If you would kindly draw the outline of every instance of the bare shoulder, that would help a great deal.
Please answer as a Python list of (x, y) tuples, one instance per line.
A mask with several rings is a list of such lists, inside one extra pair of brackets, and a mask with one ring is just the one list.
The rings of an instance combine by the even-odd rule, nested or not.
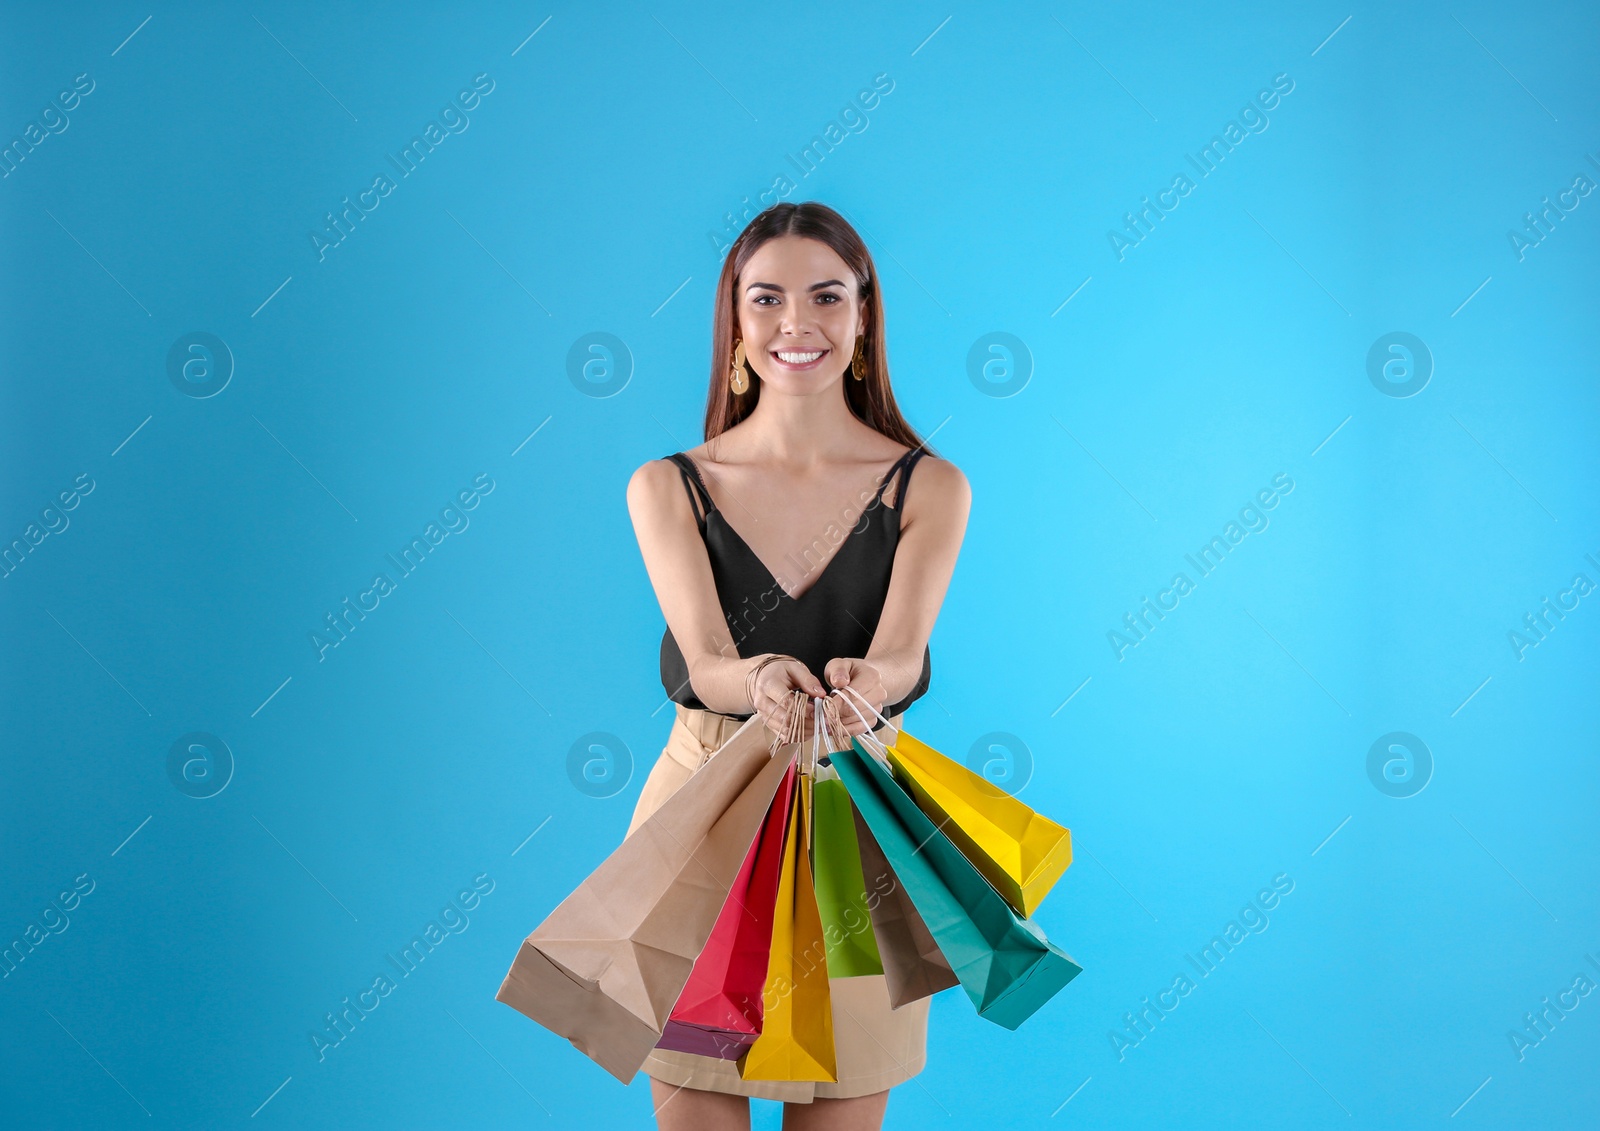
[(681, 496), (683, 488), (676, 486), (681, 474), (677, 465), (671, 460), (663, 458), (648, 461), (638, 467), (630, 478), (626, 490), (626, 497), (630, 510), (637, 513), (642, 506), (653, 513), (660, 513), (663, 506), (670, 506), (675, 493)]
[(628, 490), (630, 494), (639, 489), (650, 491), (658, 490), (679, 476), (678, 466), (672, 460), (665, 458), (648, 460), (639, 466), (629, 479)]
[(918, 482), (919, 493), (930, 493), (949, 504), (961, 501), (970, 501), (971, 493), (967, 478), (953, 462), (933, 455), (927, 455), (918, 460), (912, 475)]
[(971, 489), (967, 478), (953, 462), (936, 456), (926, 455), (916, 461), (911, 477), (912, 486), (907, 488), (904, 523), (914, 522), (920, 517), (939, 515), (942, 521), (950, 521), (959, 526), (964, 525), (971, 503)]

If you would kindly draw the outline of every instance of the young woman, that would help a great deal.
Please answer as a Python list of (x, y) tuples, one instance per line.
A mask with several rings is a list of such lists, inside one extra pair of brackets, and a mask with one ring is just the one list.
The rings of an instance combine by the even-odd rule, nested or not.
[[(904, 420), (895, 403), (887, 369), (882, 298), (875, 266), (861, 238), (839, 214), (819, 203), (778, 204), (755, 218), (729, 249), (717, 287), (704, 445), (640, 466), (628, 484), (627, 501), (644, 561), (667, 624), (661, 647), (662, 680), (678, 714), (664, 750), (643, 786), (630, 834), (754, 713), (780, 733), (793, 689), (821, 697), (831, 688), (851, 688), (893, 723), (928, 689), (932, 665), (927, 644), (954, 568), (970, 508), (970, 487), (957, 467), (935, 456)], [(875, 1129), (881, 1125), (889, 1090), (924, 1067), (928, 999), (891, 1010), (883, 975), (830, 979), (838, 1083), (742, 1081), (734, 1062), (657, 1049), (645, 1063), (662, 1131), (749, 1128), (748, 1096), (784, 1100), (784, 1128)], [(840, 710), (848, 735), (867, 729), (851, 710)]]

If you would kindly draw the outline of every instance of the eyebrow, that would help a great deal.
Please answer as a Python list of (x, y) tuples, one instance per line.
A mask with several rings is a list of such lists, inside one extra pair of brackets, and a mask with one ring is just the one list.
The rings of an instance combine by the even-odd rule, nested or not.
[[(777, 284), (761, 282), (755, 282), (747, 286), (747, 291), (759, 289), (770, 290), (785, 294), (784, 288)], [(810, 286), (807, 290), (813, 292), (829, 286), (845, 286), (840, 280), (832, 279), (816, 283)]]

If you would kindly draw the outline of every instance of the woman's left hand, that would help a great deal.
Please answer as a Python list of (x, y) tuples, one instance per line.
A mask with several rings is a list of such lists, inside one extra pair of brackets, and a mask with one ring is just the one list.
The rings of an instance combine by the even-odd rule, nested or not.
[[(834, 658), (825, 666), (824, 679), (832, 688), (841, 689), (847, 687), (881, 713), (887, 702), (887, 696), (879, 670), (873, 663), (857, 658)], [(846, 734), (854, 736), (864, 733), (879, 725), (871, 713), (864, 710), (853, 694), (831, 698), (854, 700), (855, 712), (840, 703), (838, 712)], [(863, 724), (856, 711), (867, 717), (867, 723)]]

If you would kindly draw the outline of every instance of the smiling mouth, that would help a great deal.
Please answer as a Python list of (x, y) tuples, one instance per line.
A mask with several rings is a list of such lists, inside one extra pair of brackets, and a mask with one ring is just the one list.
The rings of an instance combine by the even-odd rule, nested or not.
[(814, 368), (827, 354), (829, 350), (775, 350), (769, 352), (771, 357), (786, 369), (795, 370), (804, 370)]

